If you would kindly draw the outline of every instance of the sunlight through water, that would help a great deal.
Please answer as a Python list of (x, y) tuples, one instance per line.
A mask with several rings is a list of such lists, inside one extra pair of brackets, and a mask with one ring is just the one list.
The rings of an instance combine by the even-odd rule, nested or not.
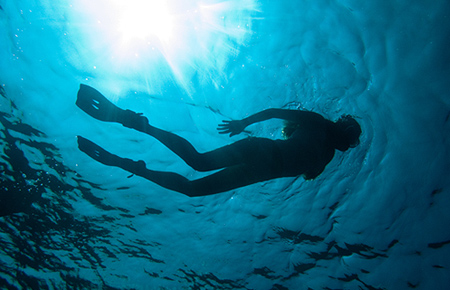
[(218, 87), (226, 78), (223, 71), (230, 58), (236, 56), (250, 38), (252, 21), (258, 11), (257, 2), (253, 0), (205, 1), (155, 0), (118, 0), (110, 1), (102, 0), (96, 1), (80, 0), (69, 6), (70, 27), (67, 40), (74, 51), (68, 51), (73, 64), (77, 69), (91, 73), (90, 78), (101, 77), (104, 82), (110, 73), (119, 73), (128, 78), (127, 83), (135, 89), (153, 93), (158, 92), (158, 84), (174, 81), (189, 94), (193, 94), (192, 77), (196, 74), (198, 82), (211, 83)]
[[(0, 0), (0, 289), (232, 289), (236, 290), (301, 289), (335, 289), (358, 290), (391, 289), (450, 289), (450, 97), (450, 56), (447, 44), (450, 33), (450, 1), (386, 1), (167, 0), (147, 1), (87, 0)], [(215, 195), (190, 198), (123, 169), (136, 165), (132, 171), (142, 172), (142, 161), (149, 170), (176, 174), (193, 181), (219, 171), (197, 172), (168, 146), (154, 138), (158, 129), (182, 137), (201, 154), (229, 145), (265, 138), (275, 141), (260, 159), (275, 163), (274, 171), (283, 168), (283, 159), (309, 153), (279, 152), (276, 147), (284, 141), (284, 148), (295, 151), (282, 136), (283, 129), (296, 126), (277, 118), (249, 125), (243, 133), (233, 137), (217, 132), (222, 120), (241, 120), (269, 108), (313, 111), (332, 121), (349, 113), (362, 127), (361, 144), (345, 152), (337, 151), (322, 173), (311, 181), (294, 174), (237, 188)], [(86, 113), (90, 94), (85, 94), (85, 106), (77, 105), (80, 83), (95, 88), (120, 109), (131, 110), (122, 114), (107, 102), (99, 102), (97, 114)], [(102, 146), (80, 151), (78, 135)], [(147, 134), (123, 125), (143, 121), (148, 120)], [(238, 173), (251, 178), (261, 170)], [(318, 127), (317, 137), (323, 138), (329, 134)], [(303, 140), (312, 148), (316, 140)], [(131, 112), (144, 114), (140, 119)]]
[(157, 36), (160, 41), (167, 41), (170, 39), (172, 31), (172, 17), (168, 11), (166, 4), (166, 1), (146, 1), (138, 0), (128, 1), (118, 0), (113, 2), (117, 3), (119, 7), (122, 8), (118, 16), (118, 30), (122, 35), (122, 42), (129, 43), (135, 38), (139, 38), (144, 40), (150, 36), (154, 35)]

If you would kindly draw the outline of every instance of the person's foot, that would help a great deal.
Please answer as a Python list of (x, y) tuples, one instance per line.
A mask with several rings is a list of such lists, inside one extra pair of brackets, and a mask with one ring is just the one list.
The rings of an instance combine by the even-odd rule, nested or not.
[(137, 175), (141, 175), (145, 173), (144, 172), (148, 170), (146, 167), (146, 163), (145, 162), (141, 160), (137, 161), (134, 161), (130, 159), (126, 158), (121, 158), (121, 163), (119, 167), (127, 171)]
[(141, 160), (139, 161), (134, 161), (130, 159), (126, 158), (122, 158), (107, 151), (91, 141), (81, 136), (77, 136), (79, 149), (95, 160), (105, 165), (119, 167), (133, 173), (137, 173), (147, 170), (145, 162)]
[(133, 111), (129, 110), (124, 110), (121, 114), (121, 118), (120, 123), (125, 127), (137, 129), (149, 124), (148, 119), (140, 113), (137, 113)]
[(77, 96), (76, 105), (89, 115), (101, 121), (121, 123), (123, 126), (139, 130), (143, 130), (148, 123), (148, 119), (140, 113), (136, 113), (130, 110), (124, 110), (116, 106), (105, 97), (97, 90), (89, 86), (81, 84)]

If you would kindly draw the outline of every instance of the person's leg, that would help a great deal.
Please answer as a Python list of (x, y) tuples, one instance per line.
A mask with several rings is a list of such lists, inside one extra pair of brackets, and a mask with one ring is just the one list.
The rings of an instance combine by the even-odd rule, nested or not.
[(151, 126), (148, 122), (147, 118), (127, 110), (128, 117), (123, 119), (122, 125), (145, 133), (155, 138), (185, 161), (189, 166), (198, 171), (210, 171), (242, 164), (247, 162), (246, 160), (259, 158), (264, 155), (272, 153), (271, 148), (273, 141), (269, 139), (261, 138), (249, 138), (241, 140), (229, 145), (204, 153), (200, 153), (185, 139), (173, 133)]
[(275, 177), (269, 175), (267, 171), (263, 172), (261, 167), (251, 167), (247, 165), (240, 165), (229, 167), (208, 176), (195, 180), (190, 180), (178, 174), (171, 172), (154, 171), (146, 168), (144, 161), (135, 161), (128, 159), (122, 159), (116, 166), (155, 183), (167, 189), (179, 192), (190, 197), (195, 197), (215, 194), (238, 188), (258, 182), (268, 180)]
[(135, 161), (117, 156), (108, 152), (94, 143), (82, 137), (78, 136), (78, 145), (81, 150), (94, 159), (106, 165), (119, 167), (129, 172), (142, 177), (159, 185), (167, 189), (176, 191), (191, 197), (209, 195), (219, 193), (273, 178), (277, 177), (271, 170), (262, 164), (250, 165), (246, 164), (229, 167), (203, 178), (191, 181), (177, 173), (156, 171), (147, 169), (144, 161)]
[(119, 167), (129, 172), (145, 178), (158, 184), (166, 188), (181, 192), (182, 189), (187, 187), (189, 180), (177, 174), (168, 172), (161, 172), (148, 170), (144, 161), (135, 161), (126, 158), (122, 158), (107, 151), (91, 141), (80, 136), (78, 136), (78, 146), (80, 150), (95, 160), (105, 165)]
[(96, 119), (108, 122), (117, 122), (126, 127), (149, 134), (157, 139), (185, 161), (190, 166), (199, 171), (209, 171), (236, 165), (243, 163), (243, 159), (255, 154), (250, 142), (240, 141), (230, 145), (205, 153), (200, 153), (185, 139), (172, 133), (157, 128), (150, 125), (147, 118), (139, 114), (129, 110), (124, 110), (116, 106), (103, 96), (100, 92), (93, 88), (86, 85), (80, 85), (80, 89), (77, 96), (76, 104), (85, 112)]

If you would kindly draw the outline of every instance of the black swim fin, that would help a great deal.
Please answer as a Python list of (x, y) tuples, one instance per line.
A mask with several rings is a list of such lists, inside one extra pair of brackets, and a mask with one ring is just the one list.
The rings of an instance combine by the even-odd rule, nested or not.
[(88, 155), (92, 158), (98, 161), (99, 157), (99, 152), (104, 149), (99, 146), (91, 141), (81, 136), (77, 136), (77, 140), (78, 146), (80, 150)]
[(101, 147), (93, 142), (81, 136), (77, 136), (77, 140), (79, 149), (95, 160), (103, 164), (111, 166), (117, 166), (120, 162), (120, 157), (117, 156), (105, 150)]
[(122, 158), (107, 151), (98, 145), (91, 141), (81, 136), (77, 136), (77, 140), (79, 149), (86, 154), (95, 160), (105, 165), (119, 167), (132, 173), (140, 176), (144, 176), (145, 172), (147, 171), (145, 161), (138, 161), (136, 162), (130, 159)]
[(121, 118), (123, 115), (124, 110), (120, 109), (103, 96), (100, 92), (93, 88), (87, 85), (80, 84), (80, 88), (78, 92), (77, 97), (76, 105), (85, 112), (91, 116), (99, 120), (109, 122), (121, 122)]

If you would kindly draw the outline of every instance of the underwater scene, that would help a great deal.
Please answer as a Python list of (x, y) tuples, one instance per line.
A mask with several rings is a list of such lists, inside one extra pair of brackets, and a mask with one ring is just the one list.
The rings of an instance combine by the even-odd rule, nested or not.
[(278, 0), (0, 0), (0, 289), (400, 289), (450, 289), (450, 56), (448, 45), (450, 30), (450, 1)]

